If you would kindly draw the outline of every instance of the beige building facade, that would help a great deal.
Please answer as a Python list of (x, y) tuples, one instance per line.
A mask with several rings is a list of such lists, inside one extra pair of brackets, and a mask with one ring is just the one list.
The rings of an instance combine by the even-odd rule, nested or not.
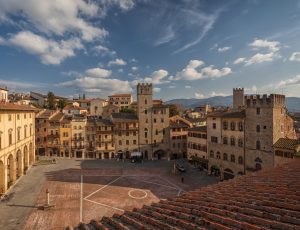
[(16, 181), (19, 178), (24, 174), (35, 161), (35, 114), (36, 110), (28, 106), (18, 105), (7, 103), (2, 103), (0, 106), (0, 193), (5, 193)]
[(168, 159), (170, 156), (169, 138), (170, 133), (169, 128), (169, 107), (163, 104), (153, 104), (152, 91), (152, 84), (145, 83), (147, 84), (137, 84), (137, 111), (139, 122), (139, 149), (142, 153), (144, 158), (149, 159)]
[(131, 103), (132, 103), (132, 95), (130, 94), (116, 94), (108, 96), (108, 102), (110, 105), (114, 105), (118, 106), (122, 109), (123, 108), (129, 108)]

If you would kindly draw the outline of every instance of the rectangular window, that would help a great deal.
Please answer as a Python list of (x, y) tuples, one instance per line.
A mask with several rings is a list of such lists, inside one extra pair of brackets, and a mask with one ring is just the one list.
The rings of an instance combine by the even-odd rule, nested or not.
[(213, 129), (216, 129), (216, 123), (213, 123)]
[(12, 119), (12, 117), (9, 113), (8, 117), (8, 121), (11, 121)]
[(259, 115), (260, 115), (260, 108), (256, 108), (256, 114)]
[(211, 137), (211, 142), (214, 143), (218, 143), (218, 137), (212, 136)]

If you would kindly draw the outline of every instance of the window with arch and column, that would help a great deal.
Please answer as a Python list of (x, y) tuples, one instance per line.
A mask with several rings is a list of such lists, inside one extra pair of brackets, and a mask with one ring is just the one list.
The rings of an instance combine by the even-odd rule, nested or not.
[(214, 158), (214, 153), (211, 149), (210, 153), (210, 157), (213, 158)]
[(144, 137), (147, 138), (148, 136), (148, 129), (146, 127), (144, 130)]
[(216, 154), (216, 158), (219, 159), (221, 158), (221, 156), (220, 152), (217, 152)]
[(223, 160), (226, 161), (228, 160), (228, 156), (227, 153), (223, 153)]

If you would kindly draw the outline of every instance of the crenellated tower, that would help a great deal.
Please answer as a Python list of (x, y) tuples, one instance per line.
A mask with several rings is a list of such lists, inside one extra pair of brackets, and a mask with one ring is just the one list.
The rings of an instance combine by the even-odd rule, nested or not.
[(245, 104), (244, 99), (244, 88), (234, 88), (233, 91), (233, 109), (236, 110), (243, 108)]

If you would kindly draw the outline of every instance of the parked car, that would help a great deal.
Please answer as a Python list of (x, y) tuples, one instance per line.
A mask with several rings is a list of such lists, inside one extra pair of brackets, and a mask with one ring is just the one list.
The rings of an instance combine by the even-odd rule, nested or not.
[(186, 172), (186, 170), (184, 166), (179, 164), (178, 162), (176, 165), (176, 169), (181, 172)]

